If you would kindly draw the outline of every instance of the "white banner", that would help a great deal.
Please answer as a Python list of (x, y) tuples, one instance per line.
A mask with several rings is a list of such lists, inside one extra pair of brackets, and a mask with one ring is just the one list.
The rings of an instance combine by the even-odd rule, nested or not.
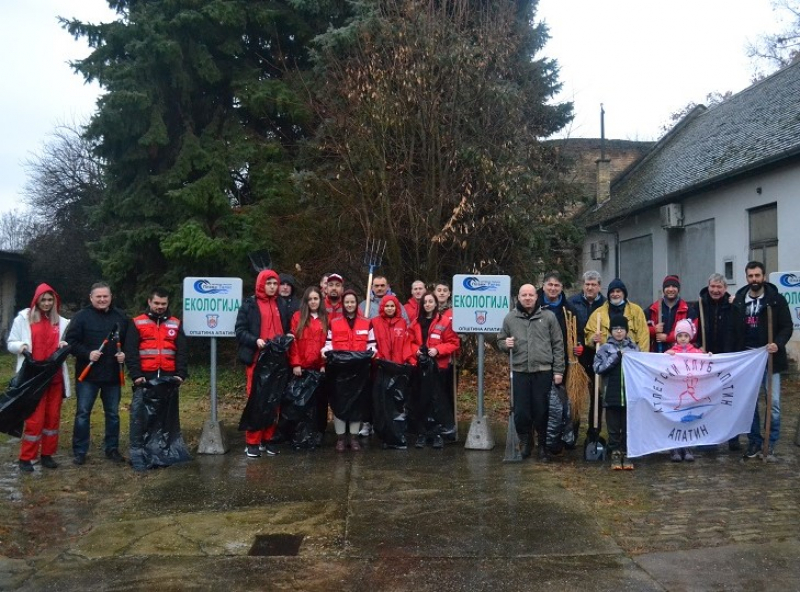
[(767, 362), (766, 346), (758, 349), (744, 352), (711, 355), (703, 354), (678, 354), (674, 355), (636, 352), (623, 354), (623, 370), (627, 401), (627, 434), (628, 456), (633, 457), (675, 448), (722, 443), (739, 434), (750, 432), (758, 392)]

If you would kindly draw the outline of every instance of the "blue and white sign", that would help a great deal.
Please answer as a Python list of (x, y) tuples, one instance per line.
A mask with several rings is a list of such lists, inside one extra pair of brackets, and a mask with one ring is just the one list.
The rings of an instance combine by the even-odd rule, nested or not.
[(795, 331), (800, 330), (800, 271), (788, 272), (775, 272), (769, 274), (769, 282), (775, 285), (787, 301), (791, 314), (793, 322), (793, 327)]
[(511, 307), (510, 291), (511, 287), (511, 280), (509, 275), (474, 275), (460, 274), (453, 277), (453, 328), (458, 333), (496, 333), (501, 330), (503, 321)]
[(242, 298), (243, 287), (241, 278), (220, 277), (185, 277), (183, 283), (183, 326), (185, 334), (192, 337), (235, 337), (235, 323)]

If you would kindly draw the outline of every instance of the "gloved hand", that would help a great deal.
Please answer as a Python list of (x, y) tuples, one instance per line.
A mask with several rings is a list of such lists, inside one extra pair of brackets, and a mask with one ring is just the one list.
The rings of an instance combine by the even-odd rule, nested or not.
[(584, 351), (584, 346), (579, 344), (573, 348), (573, 354), (576, 356), (580, 357)]

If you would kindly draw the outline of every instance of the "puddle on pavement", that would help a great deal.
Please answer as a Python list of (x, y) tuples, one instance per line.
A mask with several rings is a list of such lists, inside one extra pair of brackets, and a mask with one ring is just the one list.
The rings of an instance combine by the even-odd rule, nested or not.
[(300, 546), (304, 538), (304, 535), (283, 534), (271, 534), (269, 535), (257, 535), (253, 544), (248, 553), (249, 556), (298, 556)]

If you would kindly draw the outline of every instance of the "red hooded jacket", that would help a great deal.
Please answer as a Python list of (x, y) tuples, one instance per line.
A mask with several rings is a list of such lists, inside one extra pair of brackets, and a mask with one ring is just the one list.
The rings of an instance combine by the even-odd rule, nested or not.
[[(409, 328), (400, 311), (402, 306), (395, 295), (385, 295), (381, 301), (379, 308), (379, 315), (371, 320), (378, 351), (377, 358), (401, 364), (405, 363), (416, 364), (416, 353), (419, 345), (416, 340), (413, 331)], [(388, 317), (385, 312), (385, 304), (391, 301), (395, 303), (396, 311), (394, 317)]]
[(295, 311), (291, 321), (291, 332), (295, 338), (292, 342), (289, 351), (289, 364), (293, 367), (299, 366), (304, 369), (320, 370), (324, 364), (324, 359), (321, 352), (327, 338), (327, 330), (323, 328), (321, 320), (310, 316), (306, 325), (303, 330), (302, 335), (297, 334), (300, 318), (300, 311)]

